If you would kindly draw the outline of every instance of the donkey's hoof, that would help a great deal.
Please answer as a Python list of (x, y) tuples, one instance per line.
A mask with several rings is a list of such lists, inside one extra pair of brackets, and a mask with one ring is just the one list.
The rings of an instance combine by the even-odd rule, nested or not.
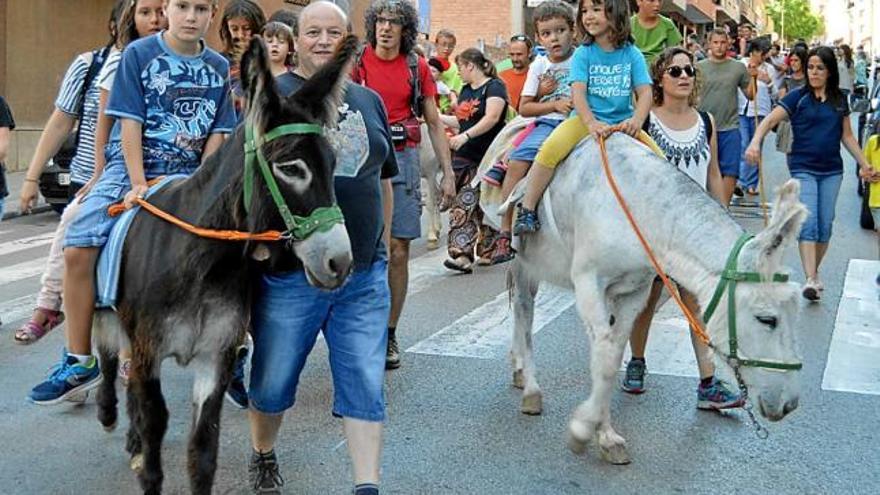
[(113, 421), (113, 422), (107, 425), (102, 425), (105, 432), (109, 433), (114, 431), (119, 423), (117, 421)]
[(524, 377), (522, 369), (513, 371), (513, 386), (518, 389), (524, 389)]
[(439, 239), (437, 238), (428, 238), (426, 242), (426, 246), (427, 250), (435, 250), (439, 248)]
[(588, 442), (587, 440), (583, 440), (578, 438), (569, 431), (567, 442), (568, 447), (573, 453), (577, 455), (581, 455), (585, 453), (587, 448)]
[(540, 392), (523, 396), (521, 404), (521, 412), (528, 415), (541, 415), (543, 407), (542, 400), (542, 396)]
[(144, 457), (143, 453), (133, 454), (130, 460), (130, 469), (134, 472), (138, 474), (142, 474), (144, 467)]
[(608, 462), (615, 465), (625, 465), (631, 463), (631, 459), (624, 444), (615, 444), (608, 447), (600, 446), (600, 454), (603, 459)]

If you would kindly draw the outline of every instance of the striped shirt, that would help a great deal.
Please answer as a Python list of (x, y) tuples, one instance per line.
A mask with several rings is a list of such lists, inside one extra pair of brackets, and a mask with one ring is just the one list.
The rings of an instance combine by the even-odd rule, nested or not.
[(113, 48), (111, 52), (108, 56), (102, 68), (97, 77), (98, 81), (99, 89), (105, 90), (109, 93), (112, 89), (113, 83), (114, 82), (117, 68), (123, 51)]
[(81, 97), (83, 85), (93, 58), (92, 52), (87, 52), (77, 56), (68, 69), (65, 75), (55, 102), (56, 108), (69, 115), (77, 117), (82, 109), (82, 120), (80, 124), (79, 144), (73, 159), (70, 165), (71, 181), (82, 184), (87, 182), (92, 176), (94, 172), (94, 158), (95, 138), (99, 100), (98, 77), (94, 78), (86, 92), (84, 98)]

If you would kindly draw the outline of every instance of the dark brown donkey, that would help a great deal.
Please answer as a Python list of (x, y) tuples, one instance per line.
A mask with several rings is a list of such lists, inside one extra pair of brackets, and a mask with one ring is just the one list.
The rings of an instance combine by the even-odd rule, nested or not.
[[(167, 428), (168, 413), (160, 386), (160, 364), (168, 356), (194, 369), (193, 419), (188, 451), (188, 468), (192, 493), (210, 494), (215, 476), (222, 399), (231, 377), (235, 349), (249, 324), (252, 279), (262, 270), (293, 256), (300, 257), (311, 284), (332, 289), (344, 282), (351, 264), (350, 244), (341, 217), (336, 215), (333, 179), (335, 160), (328, 143), (320, 133), (323, 125), (335, 121), (349, 62), (356, 49), (357, 39), (349, 36), (334, 59), (292, 96), (285, 98), (277, 94), (262, 41), (253, 40), (242, 61), (242, 81), (247, 97), (246, 120), (216, 153), (191, 177), (171, 184), (149, 198), (152, 204), (190, 223), (205, 228), (261, 232), (269, 230), (291, 231), (291, 221), (315, 220), (322, 226), (314, 230), (300, 224), (289, 241), (264, 244), (212, 240), (198, 237), (141, 210), (135, 217), (124, 244), (116, 312), (99, 311), (95, 319), (95, 333), (104, 379), (98, 393), (98, 420), (109, 430), (117, 423), (117, 399), (114, 384), (117, 373), (117, 349), (130, 346), (132, 357), (127, 409), (131, 423), (126, 444), (145, 494), (161, 493), (163, 478), (160, 455), (162, 440)], [(244, 201), (246, 142), (250, 136), (255, 144), (253, 192), (247, 209)], [(257, 155), (270, 172), (271, 181), (261, 175)], [(276, 183), (281, 196), (273, 201), (269, 183)], [(285, 203), (294, 217), (282, 213)]]

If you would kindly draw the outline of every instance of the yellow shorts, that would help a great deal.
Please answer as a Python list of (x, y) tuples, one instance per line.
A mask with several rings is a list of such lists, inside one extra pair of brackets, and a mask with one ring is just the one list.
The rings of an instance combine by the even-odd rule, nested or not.
[[(534, 162), (550, 169), (555, 169), (583, 139), (590, 135), (589, 129), (578, 116), (571, 116), (554, 129), (541, 146)], [(641, 130), (638, 139), (663, 158), (664, 155), (647, 133)]]

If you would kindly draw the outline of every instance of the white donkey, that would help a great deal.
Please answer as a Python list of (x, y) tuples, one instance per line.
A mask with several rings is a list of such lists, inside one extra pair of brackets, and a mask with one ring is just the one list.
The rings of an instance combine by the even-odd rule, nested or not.
[[(622, 193), (662, 266), (672, 279), (696, 296), (704, 314), (711, 308), (708, 329), (720, 366), (731, 365), (718, 352), (739, 358), (742, 379), (762, 415), (775, 422), (797, 407), (799, 392), (795, 331), (796, 291), (783, 275), (777, 275), (785, 245), (794, 238), (807, 213), (798, 200), (799, 184), (790, 180), (780, 190), (770, 225), (747, 243), (743, 229), (692, 180), (628, 136), (617, 133), (607, 139), (609, 161)], [(597, 143), (592, 139), (582, 142), (559, 168), (538, 209), (542, 230), (522, 237), (519, 253), (511, 269), (515, 323), (512, 353), (515, 385), (523, 388), (522, 413), (541, 414), (542, 395), (535, 377), (531, 333), (535, 297), (540, 280), (575, 290), (577, 309), (589, 332), (592, 389), (588, 399), (577, 407), (569, 424), (571, 449), (581, 453), (589, 440), (596, 438), (603, 458), (613, 463), (629, 463), (625, 440), (611, 426), (610, 401), (622, 355), (636, 317), (645, 306), (655, 273), (612, 193), (602, 169)], [(734, 282), (722, 278), (726, 267)]]
[(442, 229), (442, 221), (439, 204), (442, 197), (439, 182), (440, 166), (430, 140), (428, 127), (424, 122), (421, 126), (422, 140), (419, 147), (420, 170), (421, 177), (425, 179), (427, 184), (425, 206), (428, 216), (427, 248), (432, 250), (439, 248), (439, 239)]

